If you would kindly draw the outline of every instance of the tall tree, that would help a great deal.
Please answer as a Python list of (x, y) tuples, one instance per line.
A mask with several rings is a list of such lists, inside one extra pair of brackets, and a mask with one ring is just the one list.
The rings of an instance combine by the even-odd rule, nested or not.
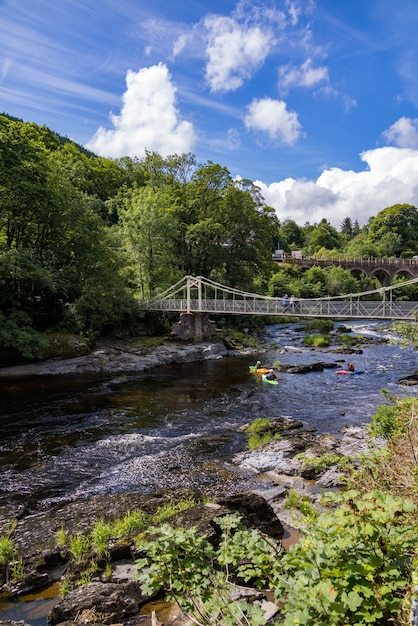
[(397, 204), (386, 208), (379, 212), (370, 222), (369, 230), (371, 239), (377, 244), (381, 241), (382, 237), (388, 233), (399, 235), (398, 244), (394, 246), (393, 254), (399, 255), (407, 251), (412, 251), (418, 249), (418, 210), (415, 206), (407, 204)]

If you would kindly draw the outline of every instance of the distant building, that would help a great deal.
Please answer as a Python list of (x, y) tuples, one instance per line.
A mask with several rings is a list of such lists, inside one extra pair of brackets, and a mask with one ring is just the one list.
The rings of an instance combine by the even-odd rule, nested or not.
[(284, 250), (281, 249), (277, 249), (272, 255), (272, 257), (273, 261), (280, 262), (282, 262), (284, 259)]

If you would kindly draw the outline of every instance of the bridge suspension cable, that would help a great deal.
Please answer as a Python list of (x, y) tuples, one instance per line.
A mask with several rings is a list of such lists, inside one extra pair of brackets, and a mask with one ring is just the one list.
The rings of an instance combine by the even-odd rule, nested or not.
[(418, 302), (393, 301), (393, 292), (398, 289), (418, 283), (418, 277), (398, 284), (367, 291), (335, 296), (326, 296), (317, 298), (301, 299), (284, 304), (281, 297), (264, 296), (229, 287), (201, 276), (196, 277), (187, 275), (172, 286), (148, 300), (139, 301), (143, 310), (164, 311), (176, 311), (190, 313), (201, 313), (246, 315), (289, 316), (314, 318), (321, 317), (337, 319), (378, 319), (415, 321), (418, 316)]

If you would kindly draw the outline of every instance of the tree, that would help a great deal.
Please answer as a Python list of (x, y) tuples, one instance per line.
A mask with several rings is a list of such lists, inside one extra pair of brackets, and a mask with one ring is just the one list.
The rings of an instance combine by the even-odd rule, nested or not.
[(406, 204), (397, 204), (386, 208), (381, 211), (374, 217), (370, 223), (370, 238), (377, 244), (381, 241), (383, 236), (389, 233), (400, 236), (397, 245), (395, 245), (393, 254), (400, 255), (403, 251), (416, 250), (418, 247), (418, 209), (412, 205)]
[(154, 189), (148, 185), (144, 187), (136, 188), (120, 210), (121, 230), (122, 236), (131, 254), (138, 286), (142, 299), (152, 296), (157, 288), (168, 286), (180, 278), (176, 265), (175, 248), (178, 229), (178, 220), (172, 205), (173, 199), (168, 189), (160, 188)]
[(304, 234), (300, 226), (299, 227), (294, 220), (288, 219), (283, 222), (283, 223), (278, 232), (280, 246), (287, 251), (290, 251), (290, 249), (300, 249), (303, 247), (305, 239)]
[(353, 234), (353, 226), (352, 221), (350, 217), (345, 217), (342, 223), (341, 222), (340, 231), (341, 233), (347, 235), (348, 238), (351, 238)]
[(336, 229), (325, 220), (322, 220), (320, 224), (312, 230), (306, 238), (306, 246), (310, 254), (315, 254), (320, 248), (324, 248), (328, 250), (331, 250), (339, 247), (340, 243), (339, 235)]

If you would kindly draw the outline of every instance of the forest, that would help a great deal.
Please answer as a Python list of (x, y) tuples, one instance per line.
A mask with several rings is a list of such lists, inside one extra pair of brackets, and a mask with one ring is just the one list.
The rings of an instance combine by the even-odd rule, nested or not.
[[(276, 264), (271, 255), (278, 247), (286, 251), (299, 250), (308, 255), (364, 257), (411, 257), (418, 253), (418, 209), (408, 203), (385, 207), (364, 225), (345, 217), (338, 230), (324, 219), (318, 224), (299, 225), (290, 219), (281, 222), (273, 208), (266, 205), (260, 191), (251, 180), (234, 179), (226, 167), (212, 162), (198, 163), (193, 154), (174, 155), (164, 158), (156, 152), (147, 152), (144, 158), (106, 159), (98, 156), (47, 128), (2, 114), (0, 120), (0, 352), (2, 358), (38, 358), (43, 355), (51, 332), (75, 333), (90, 341), (98, 337), (134, 334), (143, 315), (137, 302), (169, 286), (187, 274), (202, 275), (229, 286), (268, 295), (294, 294), (298, 297), (314, 297), (361, 291), (378, 287), (376, 280), (365, 277), (356, 278), (340, 267), (322, 269), (315, 267), (303, 272), (292, 263)], [(418, 300), (417, 288), (406, 286), (399, 297)]]

